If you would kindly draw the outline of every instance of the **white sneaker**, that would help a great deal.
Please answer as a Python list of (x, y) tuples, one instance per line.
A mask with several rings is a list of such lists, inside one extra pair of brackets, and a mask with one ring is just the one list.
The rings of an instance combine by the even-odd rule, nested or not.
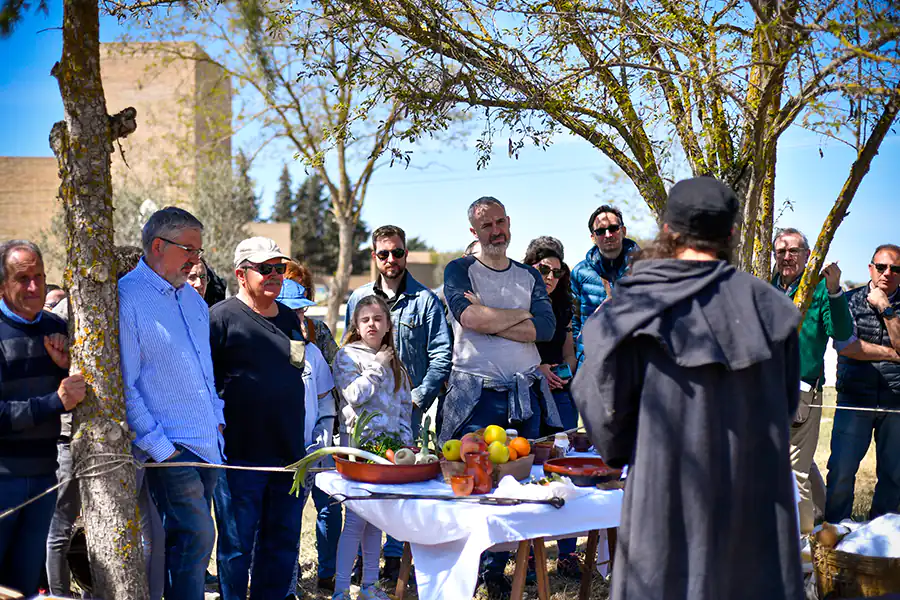
[(392, 600), (389, 596), (375, 584), (370, 584), (361, 588), (357, 597), (357, 600)]

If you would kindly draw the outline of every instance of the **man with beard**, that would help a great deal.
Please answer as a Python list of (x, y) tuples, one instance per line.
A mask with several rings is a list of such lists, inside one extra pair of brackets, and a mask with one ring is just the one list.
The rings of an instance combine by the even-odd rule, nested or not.
[[(206, 303), (186, 280), (202, 255), (202, 223), (187, 211), (169, 206), (154, 213), (141, 230), (144, 255), (135, 269), (119, 280), (120, 352), (128, 424), (134, 433), (135, 454), (139, 459), (160, 463), (223, 463), (224, 406), (216, 391), (209, 342), (209, 315)], [(210, 506), (218, 472), (213, 468), (185, 467), (147, 469), (146, 477), (150, 492), (162, 518), (165, 532), (165, 597), (169, 600), (203, 600), (205, 575), (215, 535)]]
[[(822, 278), (816, 288), (799, 333), (801, 381), (800, 403), (791, 427), (791, 462), (797, 480), (801, 500), (799, 506), (801, 535), (810, 533), (815, 525), (815, 516), (823, 512), (825, 500), (825, 484), (813, 459), (818, 441), (822, 408), (810, 406), (821, 404), (824, 379), (824, 355), (830, 337), (839, 342), (847, 340), (852, 333), (852, 321), (846, 299), (840, 287), (841, 270), (835, 262), (823, 268)], [(778, 231), (774, 240), (775, 272), (773, 284), (793, 300), (809, 258), (810, 252), (806, 237), (798, 229), (786, 228)]]
[(617, 281), (627, 273), (632, 256), (640, 249), (634, 241), (625, 237), (627, 232), (621, 211), (611, 205), (602, 205), (593, 212), (589, 219), (588, 224), (594, 246), (587, 253), (585, 259), (577, 264), (572, 271), (571, 284), (575, 305), (575, 313), (573, 319), (573, 335), (576, 346), (576, 356), (579, 366), (584, 362), (584, 347), (581, 334), (585, 323), (601, 304), (611, 296)]
[[(847, 342), (835, 345), (839, 351), (837, 376), (838, 408), (835, 414), (828, 467), (825, 519), (834, 524), (851, 516), (854, 502), (854, 488), (856, 473), (874, 435), (875, 443), (877, 480), (868, 519), (900, 511), (900, 413), (900, 331), (900, 246), (885, 244), (876, 248), (869, 266), (870, 282), (847, 293), (849, 309), (853, 319), (853, 334)], [(877, 410), (857, 411), (840, 407), (859, 407)], [(885, 409), (892, 412), (880, 412), (876, 409)]]
[[(451, 347), (450, 334), (443, 310), (443, 304), (436, 294), (417, 281), (406, 269), (407, 262), (406, 235), (402, 228), (386, 224), (372, 233), (372, 256), (379, 274), (376, 280), (359, 288), (351, 295), (346, 308), (345, 331), (349, 329), (349, 323), (357, 304), (361, 299), (374, 294), (384, 299), (389, 308), (393, 327), (395, 348), (411, 379), (413, 405), (412, 426), (413, 436), (419, 436), (423, 416), (438, 396), (450, 373), (451, 361)], [(399, 574), (403, 545), (389, 536), (384, 547), (385, 564), (380, 578), (388, 585), (396, 581)]]
[(385, 300), (390, 310), (398, 355), (410, 376), (412, 386), (413, 412), (412, 426), (414, 436), (418, 436), (424, 414), (435, 400), (450, 372), (451, 346), (449, 329), (444, 316), (442, 304), (436, 294), (417, 281), (406, 269), (408, 255), (405, 231), (398, 226), (386, 225), (376, 229), (372, 235), (372, 256), (379, 274), (376, 280), (355, 290), (348, 301), (345, 319), (345, 330), (349, 329), (349, 323), (359, 299), (375, 294)]
[(732, 190), (713, 178), (701, 177), (678, 182), (670, 191), (662, 230), (644, 258), (634, 263), (630, 276), (620, 281), (615, 295), (590, 318), (585, 327), (586, 361), (572, 383), (572, 393), (589, 432), (603, 459), (612, 467), (629, 466), (612, 581), (613, 600), (658, 599), (727, 600), (801, 600), (803, 592), (794, 485), (790, 462), (789, 427), (798, 405), (800, 374), (797, 327), (802, 316), (787, 298), (769, 284), (730, 266), (730, 244), (740, 204)]
[[(562, 427), (549, 386), (539, 370), (541, 360), (535, 342), (551, 340), (555, 332), (555, 317), (542, 277), (535, 268), (509, 259), (506, 254), (510, 239), (510, 221), (501, 202), (493, 197), (481, 197), (470, 206), (468, 213), (472, 233), (480, 243), (481, 255), (458, 258), (447, 264), (444, 275), (444, 291), (451, 314), (454, 336), (453, 365), (442, 413), (441, 443), (493, 424), (517, 429), (520, 435), (533, 439), (540, 435), (541, 411), (546, 410), (546, 420), (551, 426)], [(509, 593), (509, 584), (502, 574), (509, 553), (488, 553), (482, 574), (490, 598), (503, 597)]]

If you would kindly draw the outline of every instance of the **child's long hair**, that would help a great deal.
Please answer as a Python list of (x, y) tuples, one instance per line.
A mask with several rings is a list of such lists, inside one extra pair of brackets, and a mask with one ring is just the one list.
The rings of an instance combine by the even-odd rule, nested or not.
[(388, 306), (383, 299), (375, 295), (370, 295), (360, 300), (355, 307), (349, 327), (343, 339), (344, 345), (363, 340), (356, 322), (362, 308), (373, 305), (378, 306), (384, 314), (388, 327), (382, 343), (394, 351), (394, 355), (391, 361), (391, 367), (394, 377), (395, 386), (394, 393), (399, 391), (403, 383), (408, 377), (407, 373), (396, 352), (393, 335), (393, 327)]

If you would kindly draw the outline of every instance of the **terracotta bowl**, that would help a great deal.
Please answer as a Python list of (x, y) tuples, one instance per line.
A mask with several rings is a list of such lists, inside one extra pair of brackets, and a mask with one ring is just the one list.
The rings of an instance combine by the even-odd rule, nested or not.
[(577, 432), (570, 435), (570, 443), (576, 452), (587, 452), (593, 444), (592, 443), (590, 438), (587, 433), (581, 432)]
[(543, 464), (545, 475), (556, 474), (569, 477), (576, 486), (587, 487), (592, 487), (598, 484), (620, 479), (623, 472), (619, 469), (614, 469), (608, 466), (599, 458), (590, 458), (570, 457), (549, 460)]
[(441, 475), (441, 466), (440, 462), (418, 465), (386, 465), (358, 462), (353, 462), (335, 455), (335, 461), (337, 470), (344, 478), (367, 483), (384, 484), (399, 484), (426, 481)]
[(534, 458), (533, 464), (538, 465), (544, 464), (548, 460), (550, 459), (554, 447), (553, 442), (540, 442), (532, 445), (532, 454)]

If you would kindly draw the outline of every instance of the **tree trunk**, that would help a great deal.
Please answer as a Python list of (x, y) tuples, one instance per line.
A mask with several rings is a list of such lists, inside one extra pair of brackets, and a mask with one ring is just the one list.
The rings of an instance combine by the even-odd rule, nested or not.
[(880, 117), (851, 167), (850, 172), (834, 205), (825, 220), (821, 231), (811, 254), (794, 299), (795, 303), (804, 315), (812, 300), (813, 293), (820, 280), (820, 272), (837, 229), (845, 216), (862, 180), (869, 170), (872, 162), (878, 153), (880, 146), (900, 111), (900, 88), (897, 88), (884, 108)]
[(335, 211), (335, 220), (338, 226), (339, 240), (339, 246), (338, 263), (332, 284), (329, 291), (328, 308), (325, 323), (336, 336), (337, 334), (336, 324), (339, 317), (339, 309), (348, 290), (350, 277), (352, 272), (352, 261), (355, 244), (354, 236), (355, 228), (355, 220), (352, 215), (347, 215), (340, 211)]
[(63, 49), (61, 59), (51, 71), (58, 80), (66, 120), (53, 125), (50, 142), (58, 161), (61, 180), (60, 197), (64, 204), (67, 229), (67, 266), (65, 276), (71, 307), (70, 331), (72, 370), (82, 372), (88, 384), (88, 395), (76, 411), (72, 448), (76, 473), (82, 474), (79, 483), (95, 597), (107, 600), (140, 600), (149, 598), (136, 504), (135, 469), (131, 460), (131, 435), (128, 429), (119, 361), (117, 271), (113, 256), (113, 239), (110, 158), (114, 140), (133, 132), (135, 109), (128, 109), (111, 118), (107, 113), (100, 73), (99, 44), (99, 14), (97, 0), (64, 0)]

